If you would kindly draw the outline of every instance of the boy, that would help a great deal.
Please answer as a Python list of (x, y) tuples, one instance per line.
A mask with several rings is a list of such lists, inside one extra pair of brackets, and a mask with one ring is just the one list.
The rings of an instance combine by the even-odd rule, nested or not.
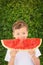
[[(5, 57), (5, 60), (8, 61), (8, 65), (40, 65), (40, 62), (39, 57), (41, 54), (39, 50), (39, 49), (34, 50), (36, 51), (32, 50), (27, 51), (21, 50), (15, 50), (11, 49), (13, 50), (7, 50), (7, 53)], [(14, 23), (12, 28), (13, 32), (13, 38), (14, 36), (17, 40), (17, 38), (21, 39), (21, 41), (26, 38), (27, 38), (28, 34), (28, 26), (27, 25), (24, 21), (20, 20), (22, 21), (18, 21)]]

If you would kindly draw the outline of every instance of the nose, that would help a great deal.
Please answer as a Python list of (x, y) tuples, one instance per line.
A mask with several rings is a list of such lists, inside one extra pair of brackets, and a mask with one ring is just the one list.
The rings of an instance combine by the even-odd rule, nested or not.
[(22, 39), (23, 39), (26, 37), (24, 36), (19, 37)]

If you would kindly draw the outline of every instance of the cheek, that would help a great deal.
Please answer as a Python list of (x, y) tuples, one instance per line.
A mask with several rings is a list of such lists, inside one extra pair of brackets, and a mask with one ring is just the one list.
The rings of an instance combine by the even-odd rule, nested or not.
[(27, 34), (24, 36), (27, 37)]
[(22, 36), (25, 37), (23, 38), (27, 37), (27, 34), (26, 34)]
[(26, 38), (28, 35), (29, 34), (25, 34)]

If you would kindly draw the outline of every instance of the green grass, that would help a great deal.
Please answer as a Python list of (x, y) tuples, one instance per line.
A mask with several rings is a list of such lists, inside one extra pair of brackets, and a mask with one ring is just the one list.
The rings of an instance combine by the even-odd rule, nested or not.
[[(0, 0), (0, 41), (1, 39), (9, 39), (9, 38), (14, 38), (12, 37), (12, 26), (13, 24), (16, 20), (24, 20), (28, 24), (28, 37), (39, 37), (39, 38), (43, 38), (43, 0), (21, 0), (21, 1), (20, 0), (17, 1), (17, 0)], [(7, 65), (7, 62), (4, 61), (4, 58), (6, 53), (6, 49), (1, 44), (1, 42), (0, 42), (0, 65)], [(43, 44), (40, 46), (40, 51), (41, 51), (42, 55), (40, 56), (40, 60), (41, 60), (41, 65), (43, 65)], [(43, 42), (42, 42), (43, 43)]]

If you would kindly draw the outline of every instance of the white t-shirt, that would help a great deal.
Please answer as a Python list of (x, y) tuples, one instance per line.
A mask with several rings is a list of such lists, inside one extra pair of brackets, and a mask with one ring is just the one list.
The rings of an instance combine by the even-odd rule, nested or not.
[[(16, 56), (14, 60), (14, 65), (34, 65), (34, 64), (31, 58), (29, 53), (27, 52), (29, 51), (19, 51), (16, 55)], [(5, 61), (8, 61), (9, 63), (10, 59), (10, 50), (7, 50), (6, 56), (5, 57)], [(35, 56), (38, 57), (42, 54), (40, 52), (39, 49), (36, 49), (35, 52)]]

